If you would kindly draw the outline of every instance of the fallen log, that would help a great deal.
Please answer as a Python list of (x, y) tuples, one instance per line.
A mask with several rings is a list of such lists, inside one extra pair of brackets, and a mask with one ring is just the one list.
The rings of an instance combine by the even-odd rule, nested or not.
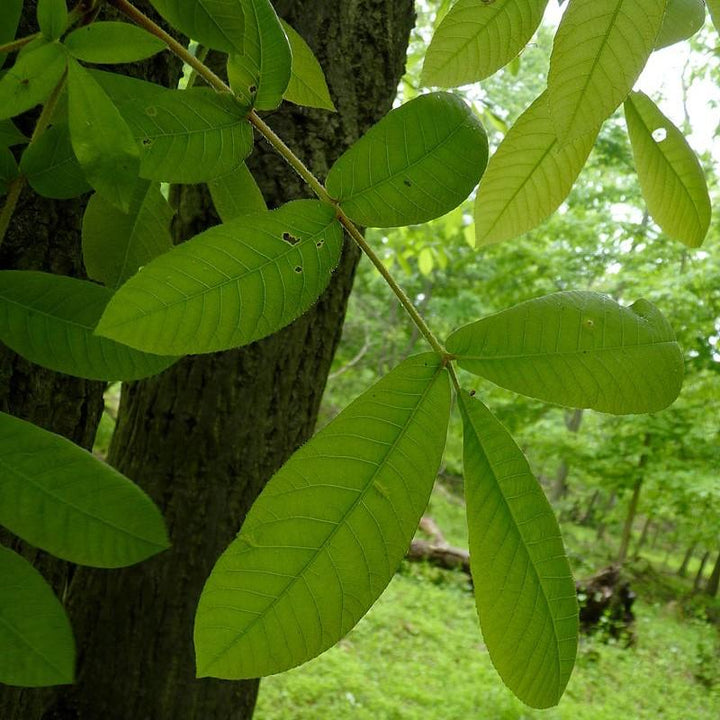
[(405, 558), (410, 561), (425, 561), (444, 569), (454, 570), (459, 569), (470, 575), (470, 567), (469, 554), (467, 550), (451, 546), (447, 544), (440, 544), (420, 539), (414, 539)]

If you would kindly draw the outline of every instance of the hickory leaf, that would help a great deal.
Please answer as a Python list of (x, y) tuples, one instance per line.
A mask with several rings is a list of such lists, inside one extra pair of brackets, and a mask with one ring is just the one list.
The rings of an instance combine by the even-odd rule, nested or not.
[(570, 677), (577, 651), (578, 609), (575, 586), (555, 516), (525, 457), (509, 433), (482, 403), (465, 392), (458, 395), (464, 426), (464, 482), (469, 534), (470, 565), (474, 583), (474, 594), (483, 635), (491, 660), (505, 683), (525, 703), (536, 708), (546, 708), (557, 704)]
[(113, 468), (64, 438), (7, 414), (0, 412), (0, 523), (28, 542), (59, 557), (78, 564), (107, 568), (132, 565), (169, 547), (163, 519), (158, 509), (141, 489)]
[(711, 217), (711, 205), (705, 176), (698, 160), (683, 135), (646, 95), (640, 92), (632, 92), (625, 101), (625, 114), (639, 180), (649, 212), (665, 233), (691, 247), (700, 247), (707, 233)]
[(128, 23), (108, 21), (109, 22), (94, 22), (76, 29), (65, 38), (64, 45), (74, 57), (85, 62), (105, 64), (112, 63), (126, 63), (142, 60), (164, 50), (166, 46), (161, 40), (137, 26)]
[(28, 139), (15, 125), (10, 119), (0, 120), (0, 147), (11, 147), (15, 145), (28, 143)]
[(68, 16), (66, 0), (38, 0), (37, 5), (37, 16), (38, 24), (43, 35), (49, 40), (56, 40), (62, 35), (66, 28), (68, 23)]
[(702, 28), (705, 20), (705, 0), (667, 0), (667, 8), (660, 31), (655, 43), (655, 49), (663, 48), (690, 38)]
[(262, 211), (267, 209), (262, 193), (250, 171), (243, 162), (236, 168), (225, 174), (212, 179), (207, 184), (216, 210), (221, 219), (225, 223), (243, 215), (253, 212)]
[(7, 685), (38, 687), (73, 683), (74, 678), (75, 646), (71, 628), (63, 607), (43, 577), (24, 558), (7, 548), (0, 545), (0, 663), (0, 682)]
[(516, 121), (490, 160), (477, 192), (475, 207), (476, 244), (480, 246), (514, 238), (534, 228), (555, 211), (566, 198), (585, 163), (594, 143), (597, 132), (584, 135), (563, 145), (558, 142), (554, 126), (550, 117), (546, 93), (542, 93)]
[(99, 334), (142, 350), (164, 354), (206, 353), (244, 345), (271, 334), (301, 315), (316, 301), (327, 285), (340, 256), (343, 234), (332, 207), (313, 200), (291, 202), (274, 211), (256, 212), (207, 230), (149, 263), (117, 291), (96, 330)]
[(94, 335), (95, 326), (112, 296), (111, 291), (93, 283), (73, 278), (41, 272), (8, 270), (0, 272), (0, 340), (16, 352), (32, 362), (69, 375), (98, 380), (133, 380), (156, 374), (170, 366), (177, 358), (156, 356), (134, 350), (111, 340)]
[(720, 0), (705, 0), (709, 14), (710, 14), (712, 22), (716, 30), (720, 33)]
[(200, 598), (195, 625), (197, 675), (236, 679), (255, 677), (280, 672), (313, 658), (342, 638), (363, 616), (386, 587), (407, 550), (430, 495), (445, 443), (450, 405), (449, 377), (438, 355), (426, 354), (409, 358), (352, 403), (302, 448), (273, 476), (249, 512), (240, 533), (216, 563)]
[(593, 132), (624, 100), (642, 71), (652, 51), (664, 16), (666, 0), (594, 0), (570, 3), (564, 14), (555, 37), (548, 76), (548, 99), (550, 112), (559, 140), (565, 143), (585, 133)]
[(123, 213), (96, 193), (90, 198), (83, 217), (82, 236), (83, 259), (89, 277), (115, 289), (137, 272), (140, 267), (173, 247), (170, 231), (170, 224), (174, 213), (161, 193), (159, 185), (145, 180), (138, 180), (136, 189), (132, 197), (128, 213)]
[(447, 350), (458, 358), (459, 366), (500, 386), (528, 396), (567, 407), (588, 408), (615, 414), (655, 412), (670, 405), (679, 393), (683, 375), (683, 358), (671, 327), (658, 309), (646, 300), (639, 300), (629, 307), (621, 306), (606, 296), (591, 292), (560, 292), (527, 301), (458, 329), (447, 338)]
[[(23, 0), (4, 0), (0, 5), (0, 45), (10, 42), (14, 39), (19, 22), (23, 7)], [(2, 68), (6, 57), (6, 53), (0, 53), (0, 68)]]
[(481, 80), (493, 74), (512, 60), (525, 46), (539, 25), (548, 0), (496, 0), (490, 3), (485, 0), (458, 0), (444, 17), (435, 32), (425, 57), (421, 80), (424, 85), (450, 88)]
[(420, 96), (391, 111), (343, 154), (332, 167), (327, 177), (326, 187), (329, 193), (338, 200), (343, 211), (358, 224), (374, 227), (402, 226), (426, 221), (440, 216), (458, 206), (472, 191), (486, 167), (488, 154), (487, 138), (482, 125), (463, 101), (450, 93), (433, 93)]

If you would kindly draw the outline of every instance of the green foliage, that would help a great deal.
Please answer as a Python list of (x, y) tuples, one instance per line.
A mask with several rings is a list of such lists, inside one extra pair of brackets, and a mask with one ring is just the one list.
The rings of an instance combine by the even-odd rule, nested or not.
[(660, 49), (690, 38), (702, 28), (705, 20), (705, 0), (667, 0), (667, 8), (659, 34), (655, 42), (655, 49)]
[(0, 681), (6, 684), (33, 687), (72, 683), (74, 676), (75, 649), (71, 628), (62, 606), (40, 574), (23, 557), (0, 545), (0, 645), (4, 651), (0, 655)]
[(95, 22), (72, 31), (66, 38), (63, 44), (76, 59), (90, 63), (107, 64), (126, 63), (145, 59), (165, 49), (165, 44), (159, 39), (136, 26), (120, 22)]
[(11, 120), (6, 119), (1, 121), (0, 122), (0, 147), (10, 147), (14, 145), (27, 143), (28, 139), (15, 125)]
[(243, 215), (253, 212), (263, 211), (267, 209), (262, 193), (255, 180), (246, 165), (242, 163), (232, 170), (207, 182), (215, 208), (222, 221), (226, 223)]
[(389, 583), (407, 548), (425, 508), (442, 457), (450, 405), (450, 377), (435, 353), (409, 358), (359, 398), (296, 453), (270, 481), (250, 511), (241, 532), (218, 561), (205, 586), (197, 611), (195, 641), (199, 676), (239, 678), (277, 673), (306, 661), (334, 644), (356, 624)]
[(38, 0), (37, 7), (37, 16), (38, 24), (43, 35), (50, 41), (57, 40), (63, 33), (67, 27), (68, 19), (66, 0)]
[[(0, 45), (12, 41), (15, 35), (21, 15), (23, 4), (23, 0), (5, 0), (0, 6)], [(0, 68), (2, 68), (7, 54), (0, 52)]]
[(6, 147), (0, 147), (0, 196), (6, 193), (10, 184), (18, 176), (18, 170), (16, 161), (11, 151)]

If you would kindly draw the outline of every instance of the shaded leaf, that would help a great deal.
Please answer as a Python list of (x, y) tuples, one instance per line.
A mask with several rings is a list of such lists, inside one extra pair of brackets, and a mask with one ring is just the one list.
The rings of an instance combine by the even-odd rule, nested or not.
[(700, 247), (707, 233), (711, 218), (711, 207), (706, 180), (700, 163), (682, 134), (645, 94), (633, 91), (625, 101), (625, 114), (636, 166), (644, 198), (651, 215), (665, 233), (691, 247)]
[(546, 93), (543, 93), (516, 121), (490, 160), (487, 170), (480, 183), (475, 201), (476, 243), (480, 246), (515, 238), (536, 227), (556, 210), (567, 197), (593, 146), (598, 130), (563, 145), (559, 143), (549, 112)]
[(94, 78), (72, 58), (68, 65), (69, 128), (73, 149), (88, 182), (111, 203), (127, 213), (139, 170), (139, 152), (129, 127), (112, 101)]
[(236, 168), (225, 174), (212, 179), (207, 184), (216, 209), (222, 221), (226, 223), (240, 216), (253, 212), (262, 211), (267, 209), (262, 193), (250, 171), (243, 162)]
[(487, 137), (481, 124), (463, 101), (450, 93), (432, 93), (420, 96), (393, 110), (374, 126), (339, 158), (328, 173), (326, 185), (328, 192), (339, 201), (344, 212), (358, 224), (374, 227), (406, 226), (439, 217), (460, 204), (472, 191), (486, 167), (488, 154)]
[(464, 482), (468, 523), (471, 572), (474, 580), (474, 593), (484, 639), (493, 664), (508, 687), (525, 703), (536, 708), (546, 708), (557, 704), (569, 680), (577, 653), (578, 607), (575, 586), (555, 515), (521, 450), (504, 427), (481, 402), (463, 391), (458, 396), (464, 424)]
[(406, 552), (428, 500), (444, 448), (450, 405), (449, 378), (437, 355), (427, 354), (411, 357), (357, 399), (304, 446), (274, 475), (250, 510), (239, 535), (220, 557), (203, 590), (196, 615), (195, 640), (198, 675), (237, 679), (278, 673), (313, 658), (338, 641), (360, 620), (387, 585)]
[(108, 465), (66, 439), (5, 413), (0, 413), (0, 523), (28, 542), (59, 557), (78, 564), (109, 568), (134, 564), (167, 548), (169, 544), (162, 516), (151, 500), (139, 487)]
[(140, 149), (140, 175), (146, 179), (180, 183), (196, 183), (203, 182), (228, 172), (238, 166), (251, 152), (253, 140), (252, 130), (247, 120), (247, 108), (240, 105), (229, 95), (221, 95), (208, 88), (191, 88), (187, 90), (167, 90), (150, 103), (125, 103), (120, 106)]
[[(0, 44), (4, 44), (12, 41), (15, 37), (23, 6), (23, 0), (4, 0), (0, 5)], [(1, 69), (7, 56), (7, 53), (0, 53), (0, 67)]]
[(96, 21), (72, 31), (64, 40), (64, 45), (73, 56), (82, 61), (92, 63), (126, 63), (142, 60), (164, 50), (167, 46), (161, 40), (138, 26), (123, 22), (100, 22)]
[(6, 119), (4, 120), (0, 120), (0, 147), (11, 147), (15, 145), (27, 143), (29, 140), (15, 125), (11, 120)]
[(37, 5), (37, 16), (38, 24), (43, 35), (49, 40), (56, 40), (62, 35), (68, 24), (68, 16), (66, 0), (38, 0)]
[(588, 408), (616, 414), (641, 413), (657, 411), (671, 404), (679, 393), (683, 374), (683, 358), (671, 327), (658, 309), (646, 300), (639, 300), (629, 307), (622, 307), (606, 296), (590, 292), (560, 292), (527, 301), (456, 330), (448, 337), (447, 350), (457, 356), (460, 366), (503, 387), (525, 395), (568, 407)]
[(550, 111), (559, 139), (564, 143), (585, 133), (592, 132), (622, 103), (642, 71), (653, 49), (664, 15), (666, 0), (595, 0), (591, 2), (571, 2), (564, 14), (555, 37), (548, 76), (548, 98)]
[(68, 123), (59, 123), (49, 128), (26, 148), (21, 158), (20, 168), (34, 191), (45, 197), (56, 199), (67, 199), (81, 195), (92, 190), (73, 151)]
[(6, 71), (0, 80), (0, 119), (13, 117), (44, 102), (61, 79), (66, 68), (67, 58), (63, 47), (57, 43), (47, 43), (43, 43), (19, 55), (14, 65)]
[(0, 271), (0, 340), (16, 352), (32, 362), (69, 375), (98, 380), (133, 380), (156, 374), (170, 366), (177, 358), (146, 354), (93, 334), (98, 321), (112, 296), (111, 291), (96, 284), (69, 277), (33, 271), (9, 271)]
[(151, 262), (121, 287), (109, 305), (97, 329), (98, 333), (145, 351), (178, 354), (212, 352), (247, 344), (277, 331), (305, 312), (318, 298), (327, 285), (340, 256), (343, 234), (332, 207), (317, 201), (293, 201), (274, 211), (253, 213), (208, 230)]
[(667, 8), (660, 31), (654, 46), (656, 50), (690, 38), (702, 28), (705, 20), (705, 0), (667, 0)]
[(75, 649), (72, 631), (64, 609), (45, 580), (24, 558), (7, 548), (0, 546), (0, 648), (0, 682), (9, 685), (29, 687), (38, 687), (73, 683), (74, 677)]
[(0, 147), (0, 196), (7, 193), (12, 182), (18, 176), (18, 168), (13, 153), (6, 147)]
[(445, 16), (435, 31), (424, 61), (421, 84), (450, 88), (481, 80), (493, 74), (512, 60), (525, 46), (539, 26), (548, 0), (496, 0), (490, 3), (485, 0), (458, 0)]
[(174, 213), (161, 193), (159, 185), (139, 179), (131, 200), (129, 212), (124, 214), (97, 194), (90, 198), (83, 217), (82, 234), (83, 259), (89, 277), (102, 283), (111, 288), (117, 288), (143, 266), (159, 255), (170, 250), (173, 245), (169, 227)]
[(323, 70), (310, 48), (300, 34), (288, 24), (281, 20), (282, 26), (290, 44), (292, 59), (291, 76), (283, 96), (285, 100), (304, 106), (313, 107), (335, 111), (335, 107), (331, 98)]

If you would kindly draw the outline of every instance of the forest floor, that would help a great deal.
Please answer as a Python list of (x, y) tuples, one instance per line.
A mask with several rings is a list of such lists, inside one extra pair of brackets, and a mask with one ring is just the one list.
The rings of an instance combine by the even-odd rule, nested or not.
[[(362, 720), (571, 720), (715, 720), (720, 717), (720, 636), (717, 626), (706, 622), (702, 601), (690, 595), (692, 581), (681, 580), (661, 560), (676, 568), (682, 559), (671, 555), (663, 558), (650, 552), (628, 567), (636, 600), (635, 644), (627, 649), (624, 642), (604, 642), (600, 635), (581, 638), (575, 670), (559, 707), (543, 711), (530, 710), (514, 697), (495, 673), (482, 640), (467, 576), (460, 571), (447, 571), (421, 564), (404, 563), (379, 601), (348, 636), (325, 654), (301, 667), (262, 681), (256, 720), (316, 720), (324, 718)], [(575, 576), (584, 577), (606, 564), (617, 542), (608, 534), (608, 548), (596, 542), (594, 530), (571, 525), (562, 527)], [(452, 545), (467, 546), (462, 502), (440, 485), (434, 493), (428, 510)]]

